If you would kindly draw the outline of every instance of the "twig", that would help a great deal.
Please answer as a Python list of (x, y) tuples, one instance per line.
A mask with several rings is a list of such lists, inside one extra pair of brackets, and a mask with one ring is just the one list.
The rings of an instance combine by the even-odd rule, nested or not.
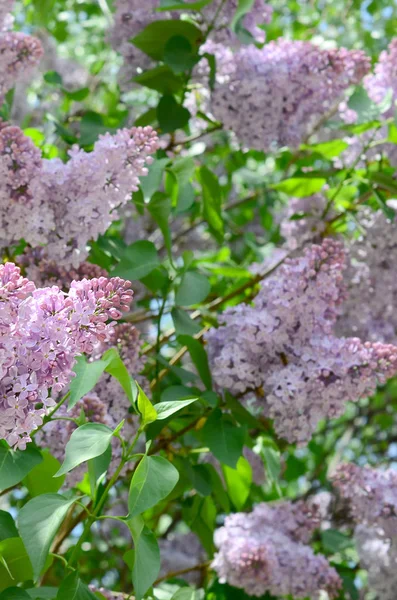
[(170, 572), (163, 576), (158, 578), (154, 583), (154, 585), (171, 578), (179, 576), (190, 572), (199, 570), (200, 571), (207, 570), (207, 569), (211, 563), (210, 564), (210, 560), (200, 564), (198, 564), (194, 566), (171, 572)]

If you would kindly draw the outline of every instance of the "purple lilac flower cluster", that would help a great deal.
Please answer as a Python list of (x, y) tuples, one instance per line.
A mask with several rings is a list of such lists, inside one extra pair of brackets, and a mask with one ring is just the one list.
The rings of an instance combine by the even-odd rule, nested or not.
[(107, 320), (121, 318), (122, 312), (129, 309), (133, 293), (128, 282), (118, 278), (107, 279), (103, 278), (73, 282), (68, 293), (64, 293), (57, 286), (37, 289), (34, 283), (21, 276), (20, 269), (10, 262), (0, 266), (0, 439), (4, 439), (13, 447), (24, 449), (31, 439), (29, 434), (41, 424), (48, 407), (54, 404), (54, 398), (68, 385), (72, 376), (75, 357), (82, 352), (91, 353), (98, 342), (106, 341), (112, 329)]
[(345, 297), (343, 278), (345, 259), (343, 247), (338, 241), (327, 239), (320, 245), (313, 245), (307, 249), (302, 257), (286, 260), (277, 273), (264, 281), (252, 306), (240, 305), (227, 310), (222, 317), (224, 325), (207, 333), (208, 353), (214, 378), (219, 388), (224, 388), (237, 395), (254, 398), (256, 408), (274, 420), (275, 429), (279, 436), (291, 442), (307, 443), (320, 420), (338, 416), (343, 413), (347, 400), (354, 401), (374, 393), (378, 383), (383, 383), (397, 372), (397, 348), (388, 344), (364, 342), (357, 338), (337, 338), (333, 331), (340, 306)]
[(344, 464), (339, 466), (333, 477), (333, 483), (335, 487), (348, 509), (350, 518), (356, 526), (354, 535), (362, 566), (368, 570), (368, 579), (370, 587), (375, 591), (379, 600), (394, 600), (397, 581), (396, 569), (397, 565), (397, 472), (390, 469), (382, 471), (373, 469), (369, 467), (360, 467), (353, 464)]
[(232, 73), (221, 82), (218, 80), (212, 98), (211, 107), (216, 118), (222, 122), (227, 129), (234, 131), (242, 143), (252, 148), (267, 150), (282, 146), (297, 147), (311, 131), (311, 127), (331, 109), (335, 103), (339, 101), (349, 86), (359, 83), (369, 70), (371, 61), (362, 51), (339, 49), (323, 50), (308, 42), (288, 40), (281, 38), (266, 45), (261, 49), (252, 46), (242, 48), (232, 56)]
[(9, 14), (13, 9), (14, 1), (7, 0), (1, 3), (0, 12), (0, 105), (4, 102), (5, 96), (10, 89), (14, 87), (15, 83), (23, 77), (37, 65), (42, 57), (43, 51), (42, 45), (38, 39), (20, 32), (9, 31), (12, 24), (12, 19)]
[(90, 154), (76, 147), (71, 150), (69, 162), (63, 163), (60, 159), (42, 160), (39, 151), (20, 129), (3, 123), (0, 129), (0, 202), (1, 244), (5, 246), (24, 238), (32, 247), (45, 243), (47, 254), (60, 265), (78, 267), (88, 255), (87, 243), (106, 231), (110, 224), (118, 217), (117, 208), (127, 202), (139, 185), (139, 177), (147, 174), (146, 164), (150, 164), (158, 143), (157, 135), (150, 126), (119, 130), (115, 135), (106, 134), (100, 137)]
[(311, 196), (290, 199), (287, 206), (282, 215), (282, 220), (280, 224), (280, 232), (286, 241), (286, 247), (290, 250), (295, 250), (310, 241), (315, 242), (325, 230), (326, 226), (326, 222), (321, 217), (327, 204), (327, 198), (323, 195), (318, 193)]
[(295, 598), (318, 598), (319, 592), (326, 591), (332, 599), (337, 596), (341, 585), (339, 576), (322, 555), (315, 555), (308, 543), (314, 531), (319, 525), (317, 511), (302, 501), (295, 504), (287, 502), (272, 506), (264, 503), (257, 505), (251, 513), (238, 513), (226, 517), (224, 526), (215, 532), (215, 543), (218, 550), (212, 564), (221, 582), (227, 582), (233, 586), (244, 589), (250, 595), (261, 596), (268, 592), (276, 597), (290, 595)]

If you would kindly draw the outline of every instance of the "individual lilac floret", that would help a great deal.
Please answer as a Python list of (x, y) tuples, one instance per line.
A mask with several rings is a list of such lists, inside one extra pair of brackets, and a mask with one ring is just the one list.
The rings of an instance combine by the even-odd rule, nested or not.
[(362, 51), (339, 49), (323, 50), (308, 42), (288, 40), (281, 38), (268, 44), (261, 49), (251, 46), (243, 48), (234, 54), (232, 74), (222, 82), (217, 82), (212, 99), (212, 111), (217, 119), (223, 122), (224, 126), (234, 132), (243, 144), (249, 147), (267, 151), (282, 146), (297, 147), (311, 131), (313, 125), (329, 111), (351, 85), (358, 84), (370, 68), (370, 60)]
[(277, 597), (290, 595), (295, 598), (306, 598), (317, 599), (321, 591), (326, 591), (331, 599), (337, 596), (342, 584), (337, 573), (322, 555), (316, 555), (307, 544), (318, 524), (316, 510), (311, 520), (310, 508), (302, 502), (296, 505), (287, 502), (277, 506), (271, 507), (265, 504), (260, 504), (250, 513), (238, 513), (226, 517), (224, 526), (215, 532), (215, 543), (218, 549), (212, 565), (218, 575), (220, 581), (242, 589), (247, 593), (254, 596), (262, 596), (267, 592)]
[(70, 152), (70, 160), (65, 164), (60, 159), (42, 160), (39, 152), (30, 139), (23, 135), (19, 128), (2, 123), (0, 129), (0, 222), (1, 226), (0, 243), (7, 246), (24, 238), (31, 246), (46, 245), (46, 254), (60, 266), (79, 266), (88, 255), (87, 243), (104, 233), (111, 223), (118, 218), (117, 208), (128, 202), (132, 192), (137, 191), (139, 184), (139, 177), (147, 174), (146, 165), (150, 164), (158, 143), (157, 135), (150, 126), (119, 130), (115, 135), (106, 134), (101, 136), (90, 153), (74, 147)]
[(40, 425), (48, 407), (54, 405), (54, 398), (68, 385), (73, 375), (74, 357), (83, 352), (91, 352), (98, 342), (107, 339), (113, 328), (106, 320), (121, 317), (121, 311), (129, 309), (133, 292), (129, 289), (130, 283), (118, 278), (110, 279), (103, 278), (73, 282), (69, 293), (65, 294), (56, 287), (36, 289), (34, 283), (20, 276), (20, 269), (10, 262), (0, 266), (0, 439), (5, 439), (10, 446), (24, 449), (30, 440), (30, 433)]
[(349, 259), (346, 277), (348, 284), (348, 296), (341, 308), (341, 314), (337, 324), (337, 331), (343, 335), (352, 334), (372, 341), (376, 340), (397, 345), (397, 313), (395, 309), (397, 301), (397, 285), (396, 272), (397, 250), (397, 234), (396, 221), (389, 221), (382, 211), (374, 212), (364, 208), (356, 215), (361, 227), (361, 233), (359, 237), (351, 242), (349, 248)]
[[(132, 410), (131, 404), (124, 391), (116, 379), (108, 374), (104, 373), (93, 390), (79, 401), (70, 412), (64, 404), (59, 410), (56, 416), (78, 418), (83, 410), (87, 422), (101, 423), (113, 429), (122, 421), (126, 421), (121, 432), (124, 439), (131, 442), (138, 431), (139, 425), (139, 418)], [(145, 388), (145, 379), (139, 375), (144, 366), (144, 360), (140, 355), (142, 343), (138, 331), (131, 325), (127, 323), (119, 323), (114, 326), (105, 341), (99, 341), (92, 350), (91, 355), (92, 360), (99, 360), (105, 351), (111, 348), (117, 349), (130, 375), (139, 381), (141, 386)], [(64, 459), (65, 448), (76, 425), (72, 422), (56, 421), (49, 421), (35, 439), (39, 445), (48, 449), (61, 463)], [(112, 438), (112, 458), (108, 471), (112, 475), (120, 463), (122, 448), (118, 439)], [(67, 479), (68, 484), (73, 486), (81, 480), (86, 470), (86, 465), (82, 465), (68, 474)], [(129, 463), (125, 471), (133, 467), (133, 463)]]
[(291, 442), (308, 443), (320, 419), (341, 416), (347, 401), (354, 401), (374, 393), (378, 383), (383, 383), (397, 372), (397, 348), (387, 344), (363, 342), (357, 338), (339, 338), (334, 335), (333, 330), (340, 305), (344, 298), (343, 274), (345, 257), (342, 244), (326, 238), (320, 246), (314, 245), (306, 249), (303, 257), (286, 260), (276, 273), (264, 281), (252, 306), (240, 305), (227, 310), (222, 317), (224, 325), (207, 333), (208, 353), (214, 378), (219, 388), (224, 388), (236, 395), (253, 395), (256, 399), (256, 407), (273, 420), (277, 434)]

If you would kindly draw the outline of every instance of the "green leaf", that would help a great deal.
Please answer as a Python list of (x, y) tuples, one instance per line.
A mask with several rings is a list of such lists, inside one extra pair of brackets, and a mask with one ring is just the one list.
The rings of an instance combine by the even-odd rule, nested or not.
[(141, 518), (137, 518), (128, 520), (134, 543), (134, 552), (133, 556), (134, 560), (132, 571), (132, 580), (134, 587), (134, 594), (135, 600), (141, 600), (157, 578), (160, 570), (160, 553), (157, 541), (155, 535), (145, 526)]
[(70, 507), (76, 499), (68, 499), (61, 495), (57, 494), (44, 494), (29, 501), (20, 511), (18, 519), (18, 527), (19, 531), (32, 565), (35, 579), (38, 578), (45, 564), (51, 544)]
[(197, 369), (201, 379), (205, 385), (207, 389), (212, 389), (212, 381), (211, 372), (209, 366), (208, 359), (206, 351), (201, 342), (190, 336), (183, 335), (178, 337), (178, 339), (183, 345), (187, 346), (191, 358)]
[(176, 335), (194, 335), (199, 332), (201, 328), (199, 324), (191, 319), (190, 317), (183, 309), (175, 307), (173, 308), (171, 313), (176, 333)]
[(181, 74), (193, 68), (200, 58), (195, 51), (194, 51), (190, 42), (187, 38), (181, 35), (175, 35), (168, 40), (165, 46), (163, 61), (173, 70), (175, 74)]
[(223, 415), (221, 409), (214, 409), (210, 415), (202, 431), (203, 441), (209, 448), (216, 458), (222, 463), (234, 469), (239, 459), (242, 455), (245, 435), (245, 429), (242, 427), (237, 427), (230, 419), (229, 415)]
[(114, 347), (104, 353), (102, 360), (106, 363), (105, 370), (108, 373), (118, 381), (123, 389), (130, 402), (133, 407), (137, 394), (136, 386), (118, 352)]
[(69, 441), (66, 446), (65, 453), (65, 458), (61, 467), (55, 475), (56, 478), (69, 472), (77, 466), (89, 460), (102, 455), (107, 449), (110, 443), (114, 433), (110, 428), (100, 423), (87, 423), (73, 431)]
[(248, 498), (252, 481), (252, 470), (248, 462), (243, 456), (238, 461), (236, 470), (225, 465), (222, 467), (224, 474), (227, 487), (228, 495), (237, 510), (242, 510)]
[(0, 445), (0, 492), (1, 492), (21, 482), (26, 475), (37, 465), (43, 460), (41, 453), (37, 450), (29, 446), (23, 451), (18, 450), (14, 451), (4, 446)]
[(138, 395), (137, 404), (139, 412), (141, 416), (141, 426), (144, 427), (149, 424), (153, 422), (157, 419), (157, 413), (156, 409), (152, 404), (147, 396), (137, 382), (138, 391)]
[(328, 529), (320, 532), (322, 543), (326, 551), (333, 553), (337, 553), (349, 548), (353, 547), (353, 541), (346, 535), (337, 530), (332, 529)]
[(153, 243), (145, 240), (135, 242), (127, 247), (123, 257), (119, 263), (111, 272), (111, 276), (118, 276), (131, 281), (138, 280), (150, 274), (155, 268), (159, 266), (160, 262), (157, 251)]
[(185, 587), (180, 589), (172, 596), (171, 600), (203, 600), (204, 596), (204, 590), (197, 590), (189, 587)]
[(262, 448), (262, 452), (266, 467), (267, 472), (271, 480), (278, 483), (281, 471), (280, 453), (276, 450), (270, 446), (265, 446)]
[(55, 600), (98, 600), (97, 596), (92, 592), (89, 589), (80, 579), (78, 573), (74, 572), (67, 576), (62, 583), (60, 587), (57, 595)]
[(90, 485), (91, 495), (92, 498), (95, 499), (98, 485), (101, 483), (109, 467), (112, 457), (112, 449), (110, 444), (106, 451), (101, 455), (93, 459), (88, 461), (88, 472)]
[(164, 95), (160, 100), (157, 109), (157, 117), (160, 129), (162, 134), (173, 132), (178, 129), (183, 129), (188, 123), (191, 115), (189, 111), (180, 104), (178, 104), (174, 97), (170, 95)]
[(175, 303), (181, 306), (189, 306), (200, 303), (205, 300), (209, 293), (211, 288), (211, 286), (207, 278), (203, 275), (194, 271), (186, 271), (184, 274), (176, 294)]
[(9, 587), (15, 586), (18, 583), (33, 579), (33, 570), (23, 542), (20, 537), (15, 537), (0, 542), (0, 592)]
[(218, 179), (207, 167), (204, 166), (200, 168), (199, 176), (202, 188), (203, 200), (203, 215), (210, 228), (219, 241), (222, 241), (224, 233), (224, 222), (221, 214), (222, 202), (222, 194)]
[(311, 195), (321, 191), (323, 187), (326, 183), (326, 179), (320, 178), (303, 178), (298, 177), (287, 179), (271, 186), (272, 188), (291, 196), (300, 197), (310, 196)]
[(179, 474), (176, 468), (164, 458), (145, 455), (139, 464), (133, 476), (131, 483), (128, 502), (129, 506), (129, 517), (133, 517), (142, 513), (156, 504), (168, 496), (175, 486), (179, 478)]
[(170, 258), (172, 253), (171, 244), (171, 235), (169, 225), (169, 217), (171, 213), (171, 200), (165, 194), (158, 192), (153, 195), (150, 202), (147, 206), (149, 212), (159, 227), (163, 235), (165, 244)]
[(14, 521), (12, 517), (8, 512), (0, 510), (0, 542), (6, 539), (16, 537), (19, 535)]
[(63, 484), (65, 479), (64, 477), (54, 478), (55, 472), (56, 474), (60, 467), (60, 462), (46, 449), (42, 450), (43, 461), (32, 469), (23, 482), (29, 491), (32, 497), (48, 493), (57, 493)]
[(236, 32), (236, 29), (239, 22), (252, 8), (254, 4), (255, 0), (238, 0), (238, 5), (236, 11), (234, 15), (231, 23), (231, 27), (232, 31)]
[(52, 85), (61, 85), (63, 84), (63, 80), (61, 75), (57, 72), (53, 70), (46, 72), (43, 76), (44, 80), (48, 83)]
[(395, 211), (390, 207), (387, 205), (386, 200), (383, 195), (380, 191), (374, 188), (373, 190), (374, 196), (376, 200), (379, 207), (385, 215), (386, 217), (392, 221), (393, 221), (396, 215)]
[(190, 399), (181, 400), (166, 402), (161, 402), (156, 404), (155, 407), (157, 414), (157, 420), (162, 420), (167, 418), (173, 414), (181, 410), (185, 407), (197, 401), (199, 398), (188, 398)]
[(148, 55), (155, 60), (159, 60), (163, 61), (165, 49), (168, 42), (173, 36), (183, 36), (189, 41), (193, 49), (197, 49), (202, 39), (202, 32), (195, 26), (187, 21), (177, 20), (163, 20), (150, 23), (147, 27), (131, 40), (133, 44)]
[(388, 93), (386, 94), (384, 99), (380, 104), (376, 104), (370, 99), (366, 90), (362, 87), (357, 87), (350, 98), (348, 104), (349, 108), (353, 110), (357, 113), (357, 119), (356, 124), (366, 123), (376, 119), (391, 106), (392, 94)]
[[(150, 70), (144, 72), (135, 77), (134, 81), (139, 84), (150, 89), (154, 89), (163, 95), (171, 95), (179, 92), (183, 85), (183, 81), (181, 77), (176, 75), (168, 65), (161, 65)], [(145, 179), (144, 177), (141, 182), (141, 185)], [(155, 116), (155, 110), (154, 112), (154, 118)]]
[(148, 175), (142, 179), (141, 184), (142, 193), (143, 192), (145, 201), (149, 201), (155, 192), (160, 188), (165, 167), (169, 164), (170, 160), (169, 158), (163, 158), (157, 159), (148, 167)]
[(8, 588), (1, 593), (0, 596), (0, 600), (31, 600), (31, 596), (24, 590), (20, 588), (16, 587), (12, 587), (14, 588)]
[(102, 360), (92, 362), (88, 362), (85, 355), (77, 356), (76, 363), (73, 368), (75, 376), (71, 381), (70, 388), (69, 409), (73, 408), (81, 398), (91, 391), (98, 382), (106, 367), (106, 362)]
[(32, 588), (27, 590), (29, 597), (33, 600), (54, 600), (57, 595), (58, 589), (53, 587), (41, 587), (39, 588)]
[(389, 191), (394, 194), (397, 194), (397, 184), (396, 180), (392, 177), (384, 173), (379, 172), (375, 172), (370, 174), (371, 180), (375, 183), (380, 187)]
[(332, 140), (328, 142), (317, 143), (319, 144), (313, 144), (309, 146), (303, 146), (304, 149), (317, 153), (321, 154), (324, 158), (329, 159), (333, 158), (340, 155), (348, 146), (348, 143), (342, 140)]

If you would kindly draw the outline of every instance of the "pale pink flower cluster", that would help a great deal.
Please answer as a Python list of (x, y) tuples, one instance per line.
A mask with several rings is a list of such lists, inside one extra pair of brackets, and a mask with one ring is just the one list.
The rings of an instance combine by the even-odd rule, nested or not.
[(4, 101), (6, 93), (13, 88), (17, 81), (26, 76), (39, 62), (43, 53), (42, 45), (38, 39), (20, 32), (9, 31), (12, 23), (9, 13), (13, 8), (14, 1), (6, 0), (0, 5), (0, 107)]
[(316, 510), (303, 502), (294, 504), (286, 502), (272, 507), (264, 503), (257, 505), (251, 513), (237, 513), (226, 517), (224, 526), (215, 532), (215, 543), (218, 549), (212, 564), (221, 582), (226, 582), (235, 587), (241, 588), (250, 595), (262, 596), (267, 592), (277, 597), (290, 595), (294, 598), (304, 598), (317, 599), (321, 591), (326, 591), (331, 599), (337, 597), (341, 586), (341, 581), (337, 573), (322, 555), (315, 555), (308, 543), (318, 525), (318, 515)]
[(95, 143), (93, 151), (88, 153), (76, 147), (71, 150), (68, 162), (64, 163), (59, 159), (44, 160), (31, 140), (23, 135), (19, 128), (3, 124), (0, 130), (0, 223), (1, 227), (0, 242), (2, 246), (7, 246), (24, 238), (31, 246), (46, 245), (46, 254), (60, 265), (78, 267), (88, 255), (87, 243), (104, 233), (112, 222), (118, 218), (117, 208), (130, 200), (132, 192), (137, 191), (139, 184), (139, 177), (147, 174), (146, 166), (152, 159), (150, 155), (156, 151), (158, 143), (157, 135), (150, 126), (119, 130), (115, 135), (105, 134)]
[[(117, 380), (105, 372), (93, 390), (85, 396), (69, 411), (64, 404), (59, 410), (56, 416), (78, 418), (83, 410), (87, 422), (101, 423), (113, 429), (123, 420), (125, 420), (121, 433), (124, 439), (131, 442), (139, 428), (139, 418), (132, 410), (131, 404), (124, 391)], [(105, 351), (111, 348), (117, 349), (130, 375), (139, 381), (140, 385), (145, 387), (146, 380), (138, 375), (142, 371), (145, 362), (140, 353), (142, 343), (137, 329), (127, 323), (121, 323), (114, 326), (106, 339), (97, 343), (90, 356), (94, 360), (100, 359)], [(62, 462), (64, 458), (65, 447), (76, 426), (72, 421), (49, 421), (35, 439), (40, 446), (50, 449), (52, 455)], [(111, 475), (119, 465), (122, 450), (119, 440), (115, 438), (112, 441), (112, 458), (108, 471)], [(87, 466), (83, 465), (68, 473), (68, 485), (74, 485), (82, 479)], [(129, 463), (129, 468), (133, 468), (133, 463)]]
[(374, 212), (365, 208), (356, 215), (361, 227), (360, 236), (349, 244), (349, 259), (346, 277), (348, 284), (348, 292), (346, 300), (341, 307), (341, 315), (338, 320), (337, 331), (345, 335), (349, 333), (372, 341), (376, 340), (397, 345), (397, 317), (395, 308), (397, 301), (396, 263), (397, 259), (397, 230), (395, 221), (389, 221), (382, 211)]
[(352, 464), (344, 464), (339, 466), (333, 477), (333, 484), (347, 508), (350, 519), (356, 526), (354, 535), (362, 566), (368, 570), (368, 579), (370, 587), (375, 591), (379, 600), (394, 600), (396, 596), (395, 589), (397, 582), (396, 570), (397, 566), (397, 472), (391, 469), (382, 471), (367, 467), (362, 467)]
[(0, 266), (0, 439), (5, 439), (11, 447), (25, 448), (27, 442), (31, 441), (30, 434), (41, 424), (48, 407), (54, 404), (54, 398), (68, 385), (73, 375), (73, 368), (76, 356), (82, 352), (92, 353), (99, 341), (106, 341), (113, 326), (107, 324), (109, 319), (117, 319), (129, 308), (133, 295), (130, 283), (118, 278), (107, 279), (103, 278), (73, 282), (67, 294), (55, 287), (36, 289), (34, 283), (21, 276), (19, 268), (10, 262)]
[(236, 133), (241, 142), (249, 147), (267, 151), (282, 146), (297, 147), (311, 131), (314, 124), (328, 112), (350, 86), (358, 84), (370, 69), (370, 59), (361, 51), (340, 49), (322, 50), (309, 42), (295, 41), (280, 38), (259, 49), (252, 46), (244, 47), (234, 54), (232, 62), (232, 74), (222, 82), (218, 81), (212, 96), (211, 108), (214, 115), (228, 129)]
[(383, 383), (397, 372), (397, 348), (387, 344), (363, 342), (357, 338), (338, 338), (333, 332), (339, 308), (344, 299), (343, 273), (345, 259), (343, 247), (339, 242), (327, 239), (320, 245), (311, 245), (300, 258), (287, 259), (274, 275), (264, 280), (253, 306), (240, 305), (227, 310), (221, 317), (224, 325), (207, 333), (208, 353), (214, 380), (219, 388), (225, 388), (235, 395), (254, 396), (256, 409), (273, 419), (277, 434), (291, 442), (307, 443), (320, 420), (340, 416), (344, 412), (346, 401), (355, 401), (374, 393), (378, 383)]

